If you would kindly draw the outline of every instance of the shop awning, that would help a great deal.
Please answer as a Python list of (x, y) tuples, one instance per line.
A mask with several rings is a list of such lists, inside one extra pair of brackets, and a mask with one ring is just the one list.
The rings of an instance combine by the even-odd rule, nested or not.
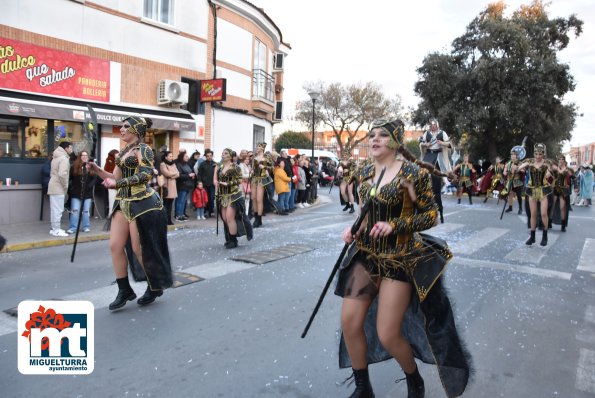
[[(0, 90), (0, 114), (30, 117), (44, 119), (54, 119), (68, 121), (84, 121), (87, 111), (86, 102), (67, 99), (42, 96), (19, 92), (13, 92), (6, 90)], [(164, 110), (126, 106), (104, 103), (89, 103), (97, 113), (98, 124), (120, 125), (124, 117), (134, 113), (153, 119), (153, 128), (158, 129), (195, 132), (197, 127), (195, 121), (190, 113), (183, 111)]]

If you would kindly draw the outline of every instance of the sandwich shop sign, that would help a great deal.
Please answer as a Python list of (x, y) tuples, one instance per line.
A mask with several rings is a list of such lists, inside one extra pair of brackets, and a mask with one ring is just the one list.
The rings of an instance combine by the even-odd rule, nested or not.
[(35, 45), (11, 39), (0, 37), (0, 88), (12, 89), (38, 93), (109, 102), (110, 84), (110, 61), (97, 59)]

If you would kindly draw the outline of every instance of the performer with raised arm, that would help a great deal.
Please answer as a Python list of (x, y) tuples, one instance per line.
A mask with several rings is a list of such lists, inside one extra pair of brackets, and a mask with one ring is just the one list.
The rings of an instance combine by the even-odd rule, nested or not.
[(549, 226), (548, 207), (549, 203), (548, 198), (554, 190), (548, 181), (551, 177), (549, 161), (545, 159), (546, 155), (546, 146), (542, 143), (537, 143), (534, 147), (534, 159), (527, 160), (520, 165), (519, 171), (525, 170), (528, 174), (528, 180), (525, 192), (529, 200), (530, 218), (530, 228), (531, 230), (529, 239), (525, 242), (528, 246), (536, 242), (535, 237), (537, 225), (537, 217), (540, 212), (543, 226), (543, 232), (540, 246), (546, 246), (548, 242), (548, 224)]
[(568, 168), (564, 155), (559, 155), (557, 166), (552, 167), (554, 176), (553, 197), (554, 203), (552, 207), (552, 213), (550, 216), (551, 223), (560, 224), (562, 232), (565, 232), (568, 224), (568, 220), (570, 203), (570, 196), (575, 177), (572, 169)]
[(459, 164), (455, 167), (453, 171), (458, 177), (458, 185), (456, 195), (458, 199), (457, 203), (460, 204), (461, 202), (461, 198), (463, 193), (467, 193), (470, 205), (472, 205), (472, 196), (475, 189), (476, 179), (476, 171), (473, 165), (469, 160), (469, 154), (464, 154), (463, 158), (463, 162)]
[[(452, 166), (448, 156), (450, 144), (448, 134), (439, 128), (439, 122), (435, 119), (430, 120), (430, 130), (425, 132), (420, 138), (421, 157), (423, 161), (430, 164), (445, 174), (452, 171)], [(439, 208), (440, 220), (442, 224), (444, 222), (443, 215), (443, 208), (441, 194), (443, 179), (432, 174), (432, 189), (435, 200)]]
[(252, 163), (251, 190), (251, 196), (254, 214), (253, 228), (257, 228), (262, 226), (262, 216), (264, 208), (265, 187), (273, 181), (271, 176), (273, 164), (270, 161), (264, 154), (267, 143), (265, 141), (257, 144)]
[(173, 282), (167, 239), (167, 219), (160, 196), (148, 185), (153, 175), (154, 154), (151, 148), (144, 142), (144, 138), (152, 123), (151, 119), (135, 116), (130, 116), (124, 119), (120, 132), (121, 138), (127, 145), (116, 156), (116, 166), (112, 174), (102, 169), (96, 164), (90, 161), (89, 167), (104, 180), (103, 185), (107, 188), (117, 188), (117, 193), (111, 217), (110, 246), (112, 261), (118, 287), (117, 297), (109, 306), (110, 311), (124, 307), (127, 301), (135, 300), (136, 295), (129, 283), (127, 268), (128, 262), (125, 250), (126, 242), (130, 236), (133, 252), (145, 271), (148, 286), (143, 296), (136, 301), (140, 305), (150, 304), (163, 294), (163, 290), (172, 286)]
[[(429, 164), (417, 161), (403, 145), (404, 125), (400, 120), (391, 121), (381, 120), (373, 123), (369, 135), (369, 145), (372, 161), (359, 169), (355, 177), (359, 184), (359, 197), (369, 210), (359, 229), (354, 235), (349, 227), (343, 232), (343, 240), (350, 246), (340, 265), (337, 285), (335, 293), (343, 298), (341, 313), (342, 336), (340, 344), (339, 361), (341, 367), (352, 367), (356, 388), (351, 397), (374, 397), (368, 373), (368, 364), (395, 358), (405, 373), (409, 397), (422, 398), (425, 392), (424, 382), (418, 370), (414, 356), (427, 363), (437, 364), (444, 388), (449, 397), (459, 396), (465, 390), (470, 373), (469, 360), (457, 333), (451, 306), (442, 285), (442, 274), (452, 254), (443, 240), (418, 233), (435, 225), (439, 208), (433, 198), (430, 172), (438, 177), (445, 176)], [(383, 178), (378, 182), (381, 169), (385, 169)]]
[(505, 167), (500, 156), (497, 156), (495, 160), (495, 164), (490, 165), (486, 174), (483, 178), (481, 183), (480, 192), (485, 192), (486, 195), (484, 201), (485, 204), (492, 195), (494, 191), (502, 192), (505, 187), (504, 167)]
[[(501, 193), (501, 197), (508, 201), (508, 207), (505, 212), (512, 212), (513, 209), (512, 204), (515, 195), (519, 206), (518, 215), (522, 214), (522, 199), (524, 184), (524, 171), (519, 170), (520, 164), (519, 147), (517, 146), (511, 150), (511, 160), (506, 163), (503, 173), (506, 178), (506, 187)], [(522, 149), (522, 150), (524, 154), (524, 149)]]

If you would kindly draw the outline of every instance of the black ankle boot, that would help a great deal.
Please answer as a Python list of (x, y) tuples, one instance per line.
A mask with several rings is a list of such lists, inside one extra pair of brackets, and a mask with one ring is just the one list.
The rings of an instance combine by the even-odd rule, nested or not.
[(484, 203), (486, 203), (488, 199), (488, 195), (486, 192), (486, 196), (483, 202)]
[(261, 216), (257, 214), (253, 217), (255, 218), (253, 224), (253, 228), (257, 228), (261, 226), (262, 224), (261, 220)]
[(519, 205), (519, 209), (517, 214), (520, 215), (522, 215), (522, 207), (523, 206)]
[(407, 398), (424, 398), (425, 394), (425, 390), (424, 381), (419, 372), (417, 366), (416, 369), (412, 374), (405, 373), (407, 383), (408, 393)]
[(113, 302), (109, 304), (109, 310), (115, 310), (121, 308), (125, 305), (127, 301), (132, 301), (137, 297), (135, 293), (131, 287), (129, 283), (128, 277), (115, 279), (118, 285), (118, 293), (116, 298)]
[(470, 205), (474, 204), (472, 202), (472, 195), (470, 194), (468, 195), (469, 203)]
[(346, 203), (344, 209), (343, 207), (342, 211), (346, 211), (350, 209), (350, 203)]
[(505, 212), (512, 212), (513, 210), (512, 204), (511, 206), (510, 204)]
[(140, 305), (146, 305), (151, 303), (155, 301), (156, 298), (162, 296), (163, 292), (163, 290), (152, 291), (148, 285), (147, 288), (145, 292), (142, 297), (137, 300), (137, 304)]
[(353, 373), (356, 387), (355, 391), (348, 398), (374, 398), (375, 396), (369, 379), (368, 368), (364, 369), (358, 370), (353, 369)]
[(354, 207), (354, 205), (352, 204), (350, 204), (350, 208), (349, 212), (350, 214), (355, 212)]
[(566, 220), (562, 220), (561, 223), (561, 230), (562, 232), (566, 232)]
[(535, 232), (533, 229), (531, 232), (530, 238), (524, 243), (527, 245), (531, 245), (536, 242), (535, 237)]
[(542, 246), (546, 246), (548, 242), (548, 230), (546, 229), (544, 229), (542, 233), (542, 238), (540, 244)]
[(226, 242), (224, 246), (228, 249), (235, 248), (238, 246), (237, 235), (231, 235), (230, 233), (230, 240), (227, 242)]
[(440, 218), (440, 222), (443, 223), (444, 223), (443, 210), (440, 210), (439, 212)]
[(459, 198), (457, 202), (457, 204), (461, 204), (461, 199)]

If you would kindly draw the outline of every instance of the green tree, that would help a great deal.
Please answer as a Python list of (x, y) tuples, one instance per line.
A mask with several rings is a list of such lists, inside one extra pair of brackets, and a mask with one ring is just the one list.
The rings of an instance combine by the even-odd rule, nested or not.
[(416, 140), (410, 140), (405, 143), (405, 145), (409, 152), (419, 159), (421, 155), (420, 145), (418, 141)]
[(532, 143), (543, 142), (548, 146), (548, 156), (560, 152), (562, 141), (570, 139), (577, 115), (577, 107), (572, 103), (564, 103), (564, 94), (575, 89), (575, 82), (567, 64), (559, 62), (557, 54), (568, 46), (571, 32), (577, 37), (582, 33), (583, 22), (573, 15), (567, 18), (549, 18), (544, 4), (539, 0), (534, 0), (531, 4), (522, 6), (509, 17), (504, 16), (505, 5), (502, 1), (491, 4), (468, 25), (465, 33), (453, 41), (451, 52), (447, 54), (433, 53), (426, 56), (421, 67), (417, 69), (419, 79), (413, 87), (422, 100), (413, 115), (413, 122), (424, 126), (430, 117), (436, 117), (445, 131), (475, 157), (489, 156), (491, 160), (498, 154), (508, 154), (512, 146), (520, 144), (524, 135), (529, 137), (528, 153), (532, 154)]
[[(401, 99), (398, 95), (391, 99), (382, 92), (381, 86), (373, 82), (347, 85), (336, 83), (327, 84), (321, 83), (307, 83), (304, 88), (308, 91), (315, 89), (321, 93), (320, 99), (315, 103), (315, 125), (321, 124), (331, 129), (334, 133), (337, 144), (340, 149), (341, 154), (350, 153), (358, 144), (367, 139), (367, 136), (358, 137), (359, 132), (368, 130), (371, 122), (377, 119), (402, 117)], [(295, 119), (308, 126), (312, 132), (312, 101), (301, 101), (296, 106), (296, 114)]]
[(312, 141), (308, 136), (302, 133), (290, 131), (287, 131), (279, 135), (274, 144), (274, 148), (277, 153), (280, 153), (282, 148), (311, 148)]

